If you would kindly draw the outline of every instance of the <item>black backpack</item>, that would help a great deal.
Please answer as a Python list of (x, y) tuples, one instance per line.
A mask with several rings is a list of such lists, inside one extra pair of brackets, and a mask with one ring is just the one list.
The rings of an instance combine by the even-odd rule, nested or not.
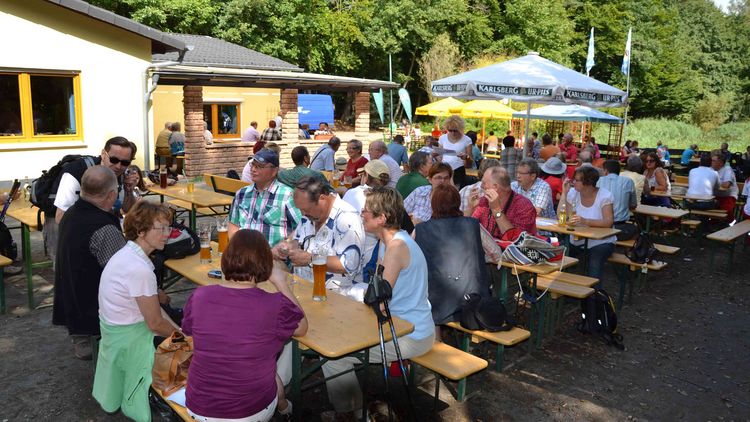
[(171, 225), (172, 231), (163, 249), (154, 251), (152, 255), (152, 261), (155, 267), (154, 271), (157, 278), (157, 282), (161, 286), (164, 274), (164, 262), (168, 259), (180, 259), (200, 252), (200, 241), (198, 236), (195, 231), (184, 225), (183, 221), (173, 221)]
[(627, 258), (636, 263), (643, 264), (647, 264), (652, 261), (653, 261), (658, 251), (655, 247), (648, 234), (640, 233), (636, 239), (633, 245), (626, 253)]
[(460, 317), (460, 323), (462, 327), (471, 330), (484, 330), (489, 332), (508, 331), (514, 327), (515, 322), (507, 313), (502, 303), (498, 298), (492, 297), (483, 297), (476, 293), (469, 293), (464, 296), (464, 303), (462, 306)]
[(617, 317), (613, 300), (604, 290), (596, 289), (593, 294), (581, 302), (581, 320), (577, 326), (578, 330), (584, 333), (588, 333), (602, 336), (606, 343), (624, 351), (623, 337), (617, 331)]
[(76, 154), (66, 155), (56, 164), (48, 170), (43, 171), (41, 176), (31, 183), (30, 194), (30, 202), (47, 215), (55, 214), (55, 208), (54, 203), (60, 180), (65, 169), (65, 165), (84, 157), (86, 168), (94, 165), (94, 158), (90, 156), (84, 156)]

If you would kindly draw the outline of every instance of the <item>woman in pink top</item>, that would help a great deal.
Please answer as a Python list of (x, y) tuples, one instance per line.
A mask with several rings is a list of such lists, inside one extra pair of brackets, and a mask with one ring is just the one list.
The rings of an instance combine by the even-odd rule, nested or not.
[[(253, 230), (240, 230), (233, 235), (221, 259), (221, 267), (226, 281), (196, 289), (185, 305), (182, 326), (184, 334), (194, 336), (194, 353), (190, 367), (186, 392), (186, 407), (196, 420), (211, 422), (216, 421), (269, 421), (278, 405), (279, 413), (286, 414), (291, 413), (291, 404), (284, 399), (282, 382), (277, 375), (277, 356), (291, 336), (301, 336), (307, 332), (308, 325), (302, 309), (287, 285), (285, 273), (273, 269), (273, 258), (267, 241), (260, 232)], [(270, 293), (258, 288), (257, 284), (266, 280), (273, 284), (279, 293)]]

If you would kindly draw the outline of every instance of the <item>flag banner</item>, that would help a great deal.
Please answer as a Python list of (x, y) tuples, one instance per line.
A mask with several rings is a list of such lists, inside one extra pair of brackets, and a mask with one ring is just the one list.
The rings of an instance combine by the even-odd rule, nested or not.
[(378, 92), (374, 92), (372, 93), (373, 99), (375, 103), (381, 122), (384, 122), (384, 113), (383, 96), (383, 92), (381, 88)]
[(630, 66), (631, 54), (631, 38), (632, 28), (630, 28), (628, 33), (625, 50), (622, 63), (621, 72), (626, 75), (628, 75)]
[(409, 92), (404, 88), (400, 88), (398, 91), (399, 99), (410, 122), (412, 121), (412, 107)]
[(586, 73), (588, 77), (591, 69), (595, 65), (594, 56), (594, 29), (592, 26), (591, 30), (588, 48), (588, 53), (586, 63)]

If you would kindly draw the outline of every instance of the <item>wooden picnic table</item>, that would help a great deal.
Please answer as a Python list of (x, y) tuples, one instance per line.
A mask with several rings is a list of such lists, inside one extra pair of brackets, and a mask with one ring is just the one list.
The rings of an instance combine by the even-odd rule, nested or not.
[(650, 232), (651, 219), (658, 220), (662, 218), (666, 218), (677, 219), (689, 214), (689, 211), (664, 207), (639, 204), (634, 212), (640, 214), (647, 216), (646, 227), (646, 232)]
[[(303, 336), (293, 338), (293, 351), (292, 402), (301, 403), (302, 382), (300, 343), (325, 358), (336, 359), (360, 351), (365, 351), (365, 360), (369, 348), (379, 344), (378, 324), (375, 314), (369, 306), (332, 291), (327, 291), (327, 301), (319, 302), (312, 300), (312, 282), (290, 274), (288, 277), (296, 282), (293, 291), (305, 313), (309, 324), (308, 332)], [(212, 246), (213, 261), (209, 264), (201, 264), (198, 254), (179, 259), (171, 259), (164, 262), (167, 267), (195, 283), (202, 286), (216, 284), (222, 280), (208, 278), (208, 270), (219, 269), (220, 263), (216, 249), (217, 245), (213, 241)], [(393, 317), (394, 326), (397, 336), (403, 336), (412, 332), (414, 328), (412, 324), (397, 317)], [(269, 292), (277, 291), (269, 281), (257, 284), (259, 288)], [(383, 332), (387, 341), (391, 339), (389, 326), (384, 325)]]
[(38, 214), (39, 209), (28, 202), (22, 200), (20, 201), (14, 201), (8, 209), (7, 216), (17, 220), (21, 224), (22, 240), (22, 261), (27, 284), (27, 303), (30, 310), (34, 308), (32, 268), (47, 268), (53, 265), (52, 261), (48, 260), (35, 263), (32, 261), (30, 231), (40, 231), (38, 217), (43, 225), (44, 219), (44, 213)]
[[(599, 240), (604, 239), (617, 234), (620, 230), (612, 228), (606, 228), (590, 227), (581, 225), (571, 226), (560, 226), (557, 220), (553, 219), (537, 217), (536, 224), (539, 230), (562, 234), (570, 235), (575, 240), (583, 239), (584, 243), (584, 250), (588, 250), (588, 239)], [(584, 272), (587, 270), (588, 260), (587, 254), (584, 254), (582, 264)], [(569, 246), (569, 241), (565, 243)]]
[(658, 191), (650, 192), (650, 196), (668, 197), (680, 201), (686, 200), (689, 201), (709, 201), (715, 198), (713, 195), (699, 195), (677, 194), (672, 192), (672, 190), (668, 190), (666, 191)]
[(186, 202), (190, 205), (190, 228), (195, 231), (196, 228), (197, 208), (209, 208), (219, 206), (231, 206), (234, 197), (202, 188), (196, 184), (194, 192), (187, 192), (187, 183), (179, 183), (175, 185), (162, 188), (158, 185), (147, 187), (150, 192), (160, 195), (162, 203), (164, 200), (163, 196), (166, 196)]

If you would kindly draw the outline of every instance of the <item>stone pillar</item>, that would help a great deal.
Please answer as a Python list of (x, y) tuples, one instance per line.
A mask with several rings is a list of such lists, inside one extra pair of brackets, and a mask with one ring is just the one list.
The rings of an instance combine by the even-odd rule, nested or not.
[(355, 97), (354, 111), (355, 113), (355, 138), (364, 141), (368, 140), (369, 135), (370, 117), (370, 93), (365, 91), (363, 92), (356, 92)]
[(298, 100), (298, 89), (282, 89), (280, 93), (280, 109), (282, 120), (282, 140), (278, 143), (281, 147), (280, 162), (282, 167), (292, 167), (293, 163), (291, 160), (291, 150), (296, 146), (300, 144), (298, 131), (299, 127)]
[(207, 153), (203, 136), (203, 107), (202, 86), (183, 86), (184, 124), (184, 131), (186, 140), (185, 145), (185, 174), (190, 177), (202, 174), (207, 160)]

